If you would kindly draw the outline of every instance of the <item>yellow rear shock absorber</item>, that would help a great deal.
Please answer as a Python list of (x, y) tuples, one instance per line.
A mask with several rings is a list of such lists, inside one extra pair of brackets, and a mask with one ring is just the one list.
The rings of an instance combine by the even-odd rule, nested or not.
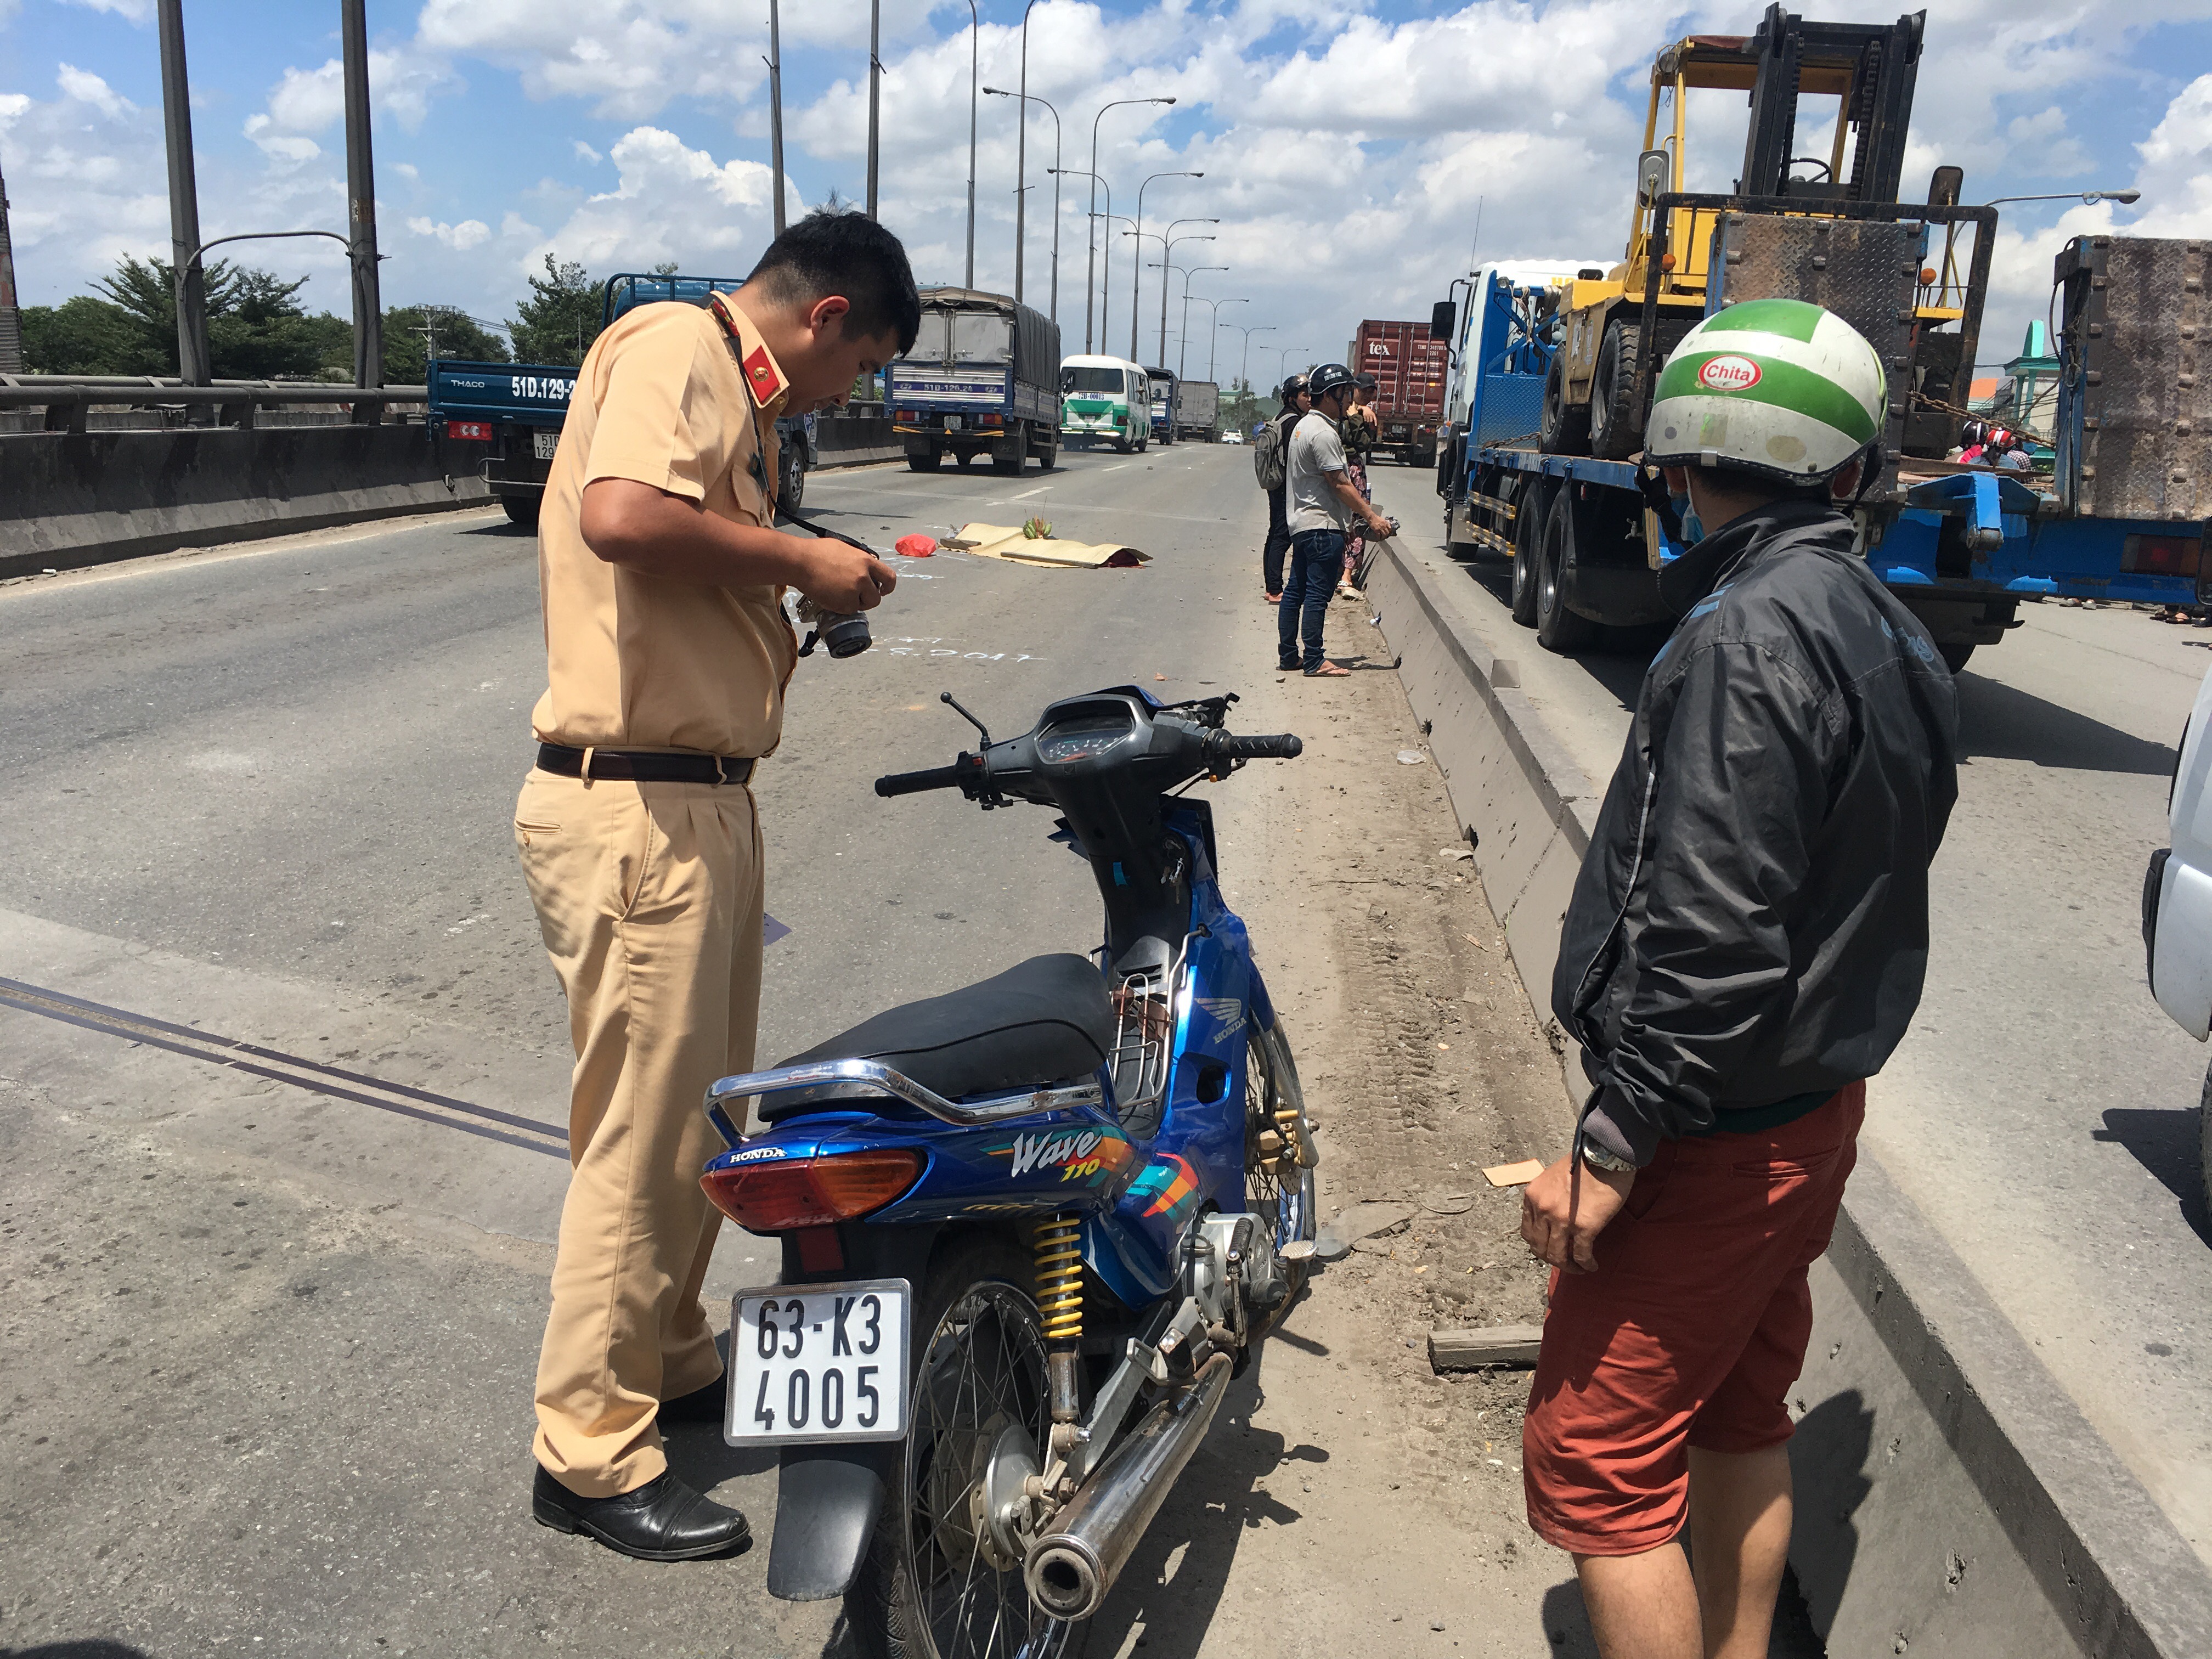
[(1079, 1245), (1080, 1221), (1073, 1213), (1059, 1212), (1037, 1223), (1032, 1238), (1037, 1301), (1047, 1346), (1054, 1425), (1072, 1425), (1079, 1420), (1081, 1410), (1076, 1364), (1083, 1322), (1082, 1262)]

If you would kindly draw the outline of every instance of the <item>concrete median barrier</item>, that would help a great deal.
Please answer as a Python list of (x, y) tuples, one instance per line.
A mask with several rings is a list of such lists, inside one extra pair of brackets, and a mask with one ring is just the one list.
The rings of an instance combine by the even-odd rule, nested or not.
[[(1797, 1510), (1791, 1560), (1816, 1626), (1837, 1659), (1919, 1651), (1955, 1659), (2008, 1659), (2072, 1652), (2107, 1659), (2179, 1659), (2205, 1652), (2212, 1623), (2212, 1571), (2041, 1364), (1934, 1228), (1863, 1146), (1831, 1249), (1812, 1273), (1816, 1326), (1804, 1373), (1791, 1395)], [(1483, 646), (1422, 562), (1391, 544), (1377, 551), (1366, 589), (1445, 781), (1519, 973), (1574, 1082), (1579, 1057), (1547, 1016), (1560, 921), (1605, 781), (1584, 775), (1519, 690), (1514, 666)]]
[(205, 428), (17, 434), (0, 438), (0, 576), (14, 576), (386, 517), (489, 504), (490, 499), (479, 478), (447, 477), (425, 428), (418, 425), (347, 425), (266, 429)]

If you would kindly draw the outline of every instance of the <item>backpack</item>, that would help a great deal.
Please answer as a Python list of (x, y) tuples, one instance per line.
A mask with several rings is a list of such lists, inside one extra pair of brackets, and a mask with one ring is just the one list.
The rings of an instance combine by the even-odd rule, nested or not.
[(1280, 421), (1273, 419), (1266, 423), (1254, 446), (1254, 462), (1256, 478), (1262, 489), (1271, 492), (1285, 489), (1286, 483), (1286, 464)]

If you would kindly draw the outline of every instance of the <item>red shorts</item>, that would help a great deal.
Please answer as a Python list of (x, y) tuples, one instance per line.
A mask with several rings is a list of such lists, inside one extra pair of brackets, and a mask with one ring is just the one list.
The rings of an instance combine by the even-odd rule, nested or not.
[(1689, 1448), (1744, 1454), (1781, 1443), (1793, 1432), (1785, 1395), (1801, 1371), (1812, 1325), (1807, 1267), (1826, 1249), (1864, 1114), (1864, 1084), (1851, 1085), (1811, 1114), (1771, 1130), (1667, 1141), (1638, 1177), (1624, 1210), (1596, 1240), (1597, 1272), (1554, 1274), (1523, 1433), (1524, 1491), (1531, 1528), (1554, 1546), (1581, 1555), (1639, 1554), (1674, 1538), (1686, 1517)]

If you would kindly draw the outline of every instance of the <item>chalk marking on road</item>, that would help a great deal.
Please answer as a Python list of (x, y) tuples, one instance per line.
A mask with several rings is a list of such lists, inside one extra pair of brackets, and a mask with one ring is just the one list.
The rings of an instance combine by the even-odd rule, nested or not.
[[(567, 1131), (562, 1127), (185, 1026), (0, 977), (0, 1006), (175, 1053), (331, 1097), (344, 1100), (566, 1159), (568, 1156)], [(547, 1137), (553, 1144), (420, 1109), (404, 1102), (419, 1102)], [(383, 1098), (325, 1079), (337, 1079), (403, 1098)], [(275, 1063), (257, 1065), (247, 1057)]]

